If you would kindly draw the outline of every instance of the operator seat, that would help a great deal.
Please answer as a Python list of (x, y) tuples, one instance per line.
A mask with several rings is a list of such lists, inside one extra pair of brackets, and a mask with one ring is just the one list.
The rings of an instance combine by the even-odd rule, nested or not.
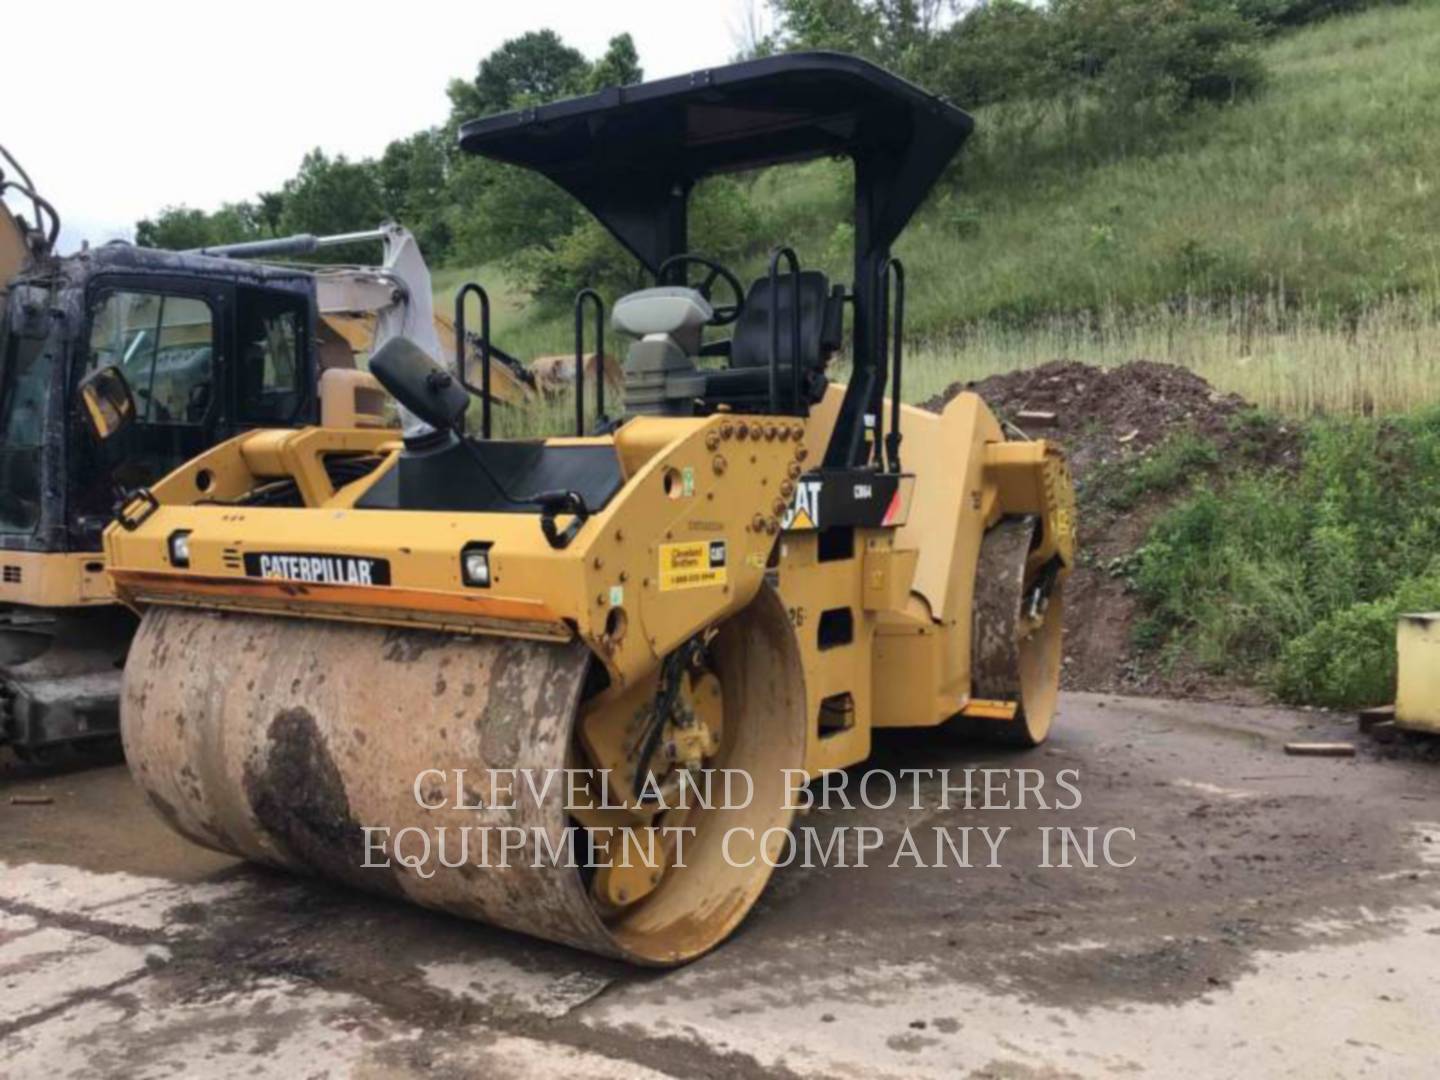
[[(772, 295), (770, 277), (760, 278), (752, 284), (730, 342), (730, 368), (710, 373), (704, 397), (708, 405), (724, 404), (738, 411), (767, 411), (769, 403), (769, 367), (772, 348), (771, 311), (776, 310), (779, 339), (778, 354), (780, 405), (784, 412), (800, 412), (792, 397), (793, 276), (784, 273), (776, 278), (776, 295)], [(822, 399), (826, 387), (825, 366), (843, 344), (844, 286), (830, 287), (826, 274), (812, 270), (799, 273), (801, 397), (806, 408)]]
[(729, 366), (718, 370), (699, 368), (703, 330), (713, 316), (713, 307), (696, 289), (666, 285), (629, 294), (615, 303), (611, 322), (618, 331), (640, 339), (631, 345), (624, 366), (626, 411), (631, 414), (692, 415), (722, 407), (753, 413), (768, 412), (772, 307), (776, 309), (779, 335), (778, 372), (780, 412), (799, 415), (823, 397), (827, 383), (824, 367), (843, 343), (844, 286), (831, 287), (824, 273), (806, 270), (799, 275), (801, 402), (792, 401), (793, 278), (788, 274), (776, 277), (777, 300), (773, 298), (770, 278), (760, 278), (750, 288), (728, 345)]

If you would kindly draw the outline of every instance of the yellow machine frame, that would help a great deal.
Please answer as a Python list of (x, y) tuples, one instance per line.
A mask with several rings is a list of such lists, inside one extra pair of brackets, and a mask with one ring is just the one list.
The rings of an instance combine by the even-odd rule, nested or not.
[[(653, 678), (660, 660), (693, 635), (734, 615), (753, 599), (769, 571), (775, 574), (802, 656), (809, 727), (806, 768), (813, 774), (854, 764), (868, 756), (873, 727), (933, 726), (959, 714), (1011, 720), (1017, 706), (971, 698), (971, 593), (985, 530), (1006, 516), (1035, 516), (1041, 523), (1029, 563), (1074, 559), (1073, 501), (1063, 458), (1045, 442), (1010, 443), (977, 396), (961, 394), (939, 415), (906, 408), (905, 433), (913, 459), (948, 464), (920, 471), (887, 528), (855, 529), (853, 559), (821, 561), (818, 529), (792, 527), (776, 541), (813, 448), (825, 445), (843, 389), (835, 386), (807, 422), (778, 417), (634, 418), (613, 436), (626, 485), (563, 551), (544, 544), (534, 515), (355, 510), (355, 502), (397, 462), (401, 446), (390, 433), (317, 429), (256, 432), (229, 440), (176, 471), (152, 490), (160, 506), (134, 531), (113, 525), (106, 535), (106, 551), (118, 598), (140, 611), (153, 604), (205, 607), (558, 641), (580, 638), (607, 667), (616, 690)], [(244, 554), (264, 550), (385, 558), (391, 562), (389, 587), (247, 578)], [(249, 510), (223, 504), (267, 481), (294, 478), (306, 508)], [(367, 453), (385, 459), (367, 478), (336, 492), (323, 468), (326, 455)], [(480, 590), (462, 583), (460, 552), (475, 540), (490, 544), (492, 585)], [(682, 581), (673, 568), (715, 540), (726, 544), (725, 566)], [(854, 630), (847, 642), (823, 647), (815, 630), (823, 610), (848, 608)], [(170, 563), (169, 538), (189, 532), (189, 567)], [(549, 440), (552, 445), (607, 442), (601, 438)]]
[[(576, 435), (531, 448), (506, 445), (465, 436), (466, 387), (399, 341), (371, 362), (387, 389), (432, 431), (410, 431), (404, 447), (373, 433), (321, 431), (252, 434), (215, 449), (168, 477), (105, 535), (117, 595), (144, 615), (126, 667), (121, 729), (135, 779), (177, 831), (199, 843), (277, 866), (315, 871), (428, 906), (641, 963), (678, 964), (723, 940), (759, 896), (794, 818), (786, 787), (866, 759), (876, 727), (934, 726), (959, 717), (968, 729), (1031, 746), (1046, 738), (1058, 695), (1064, 582), (1075, 557), (1074, 499), (1062, 455), (1042, 442), (1012, 442), (976, 395), (962, 393), (936, 415), (883, 402), (902, 398), (905, 270), (890, 249), (974, 127), (968, 115), (858, 58), (822, 53), (770, 57), (462, 125), (461, 149), (542, 174), (576, 197), (651, 274), (656, 286), (616, 300), (610, 323), (634, 339), (625, 363), (623, 419), (611, 421), (597, 376), (594, 426), (583, 389), (586, 304), (595, 304), (597, 354), (607, 312), (596, 290), (582, 289), (576, 304)], [(646, 852), (631, 864), (495, 866), (472, 858), (431, 877), (403, 868), (371, 873), (359, 849), (362, 824), (407, 832), (475, 820), (417, 802), (417, 773), (458, 763), (477, 772), (583, 773), (590, 792), (613, 783), (618, 802), (597, 807), (552, 790), (507, 813), (549, 837), (627, 830)], [(732, 271), (688, 247), (687, 195), (708, 176), (832, 156), (854, 163), (854, 276), (844, 287), (777, 246), (767, 276), (746, 288)], [(684, 805), (669, 798), (689, 782), (739, 772), (755, 785), (741, 805)], [(370, 455), (367, 475), (335, 491), (327, 456)], [(847, 346), (852, 386), (830, 386), (827, 365)], [(663, 834), (689, 824), (695, 834), (682, 862)], [(716, 304), (710, 289), (723, 281), (734, 303)], [(705, 330), (733, 325), (728, 344)]]
[(0, 604), (13, 604), (40, 607), (74, 607), (113, 603), (114, 598), (100, 553), (41, 553), (3, 550), (0, 554)]

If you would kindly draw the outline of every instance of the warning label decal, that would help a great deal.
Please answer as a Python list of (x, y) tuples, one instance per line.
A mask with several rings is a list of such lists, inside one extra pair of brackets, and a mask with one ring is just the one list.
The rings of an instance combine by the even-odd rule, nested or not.
[(661, 544), (659, 550), (659, 590), (664, 591), (726, 584), (726, 544), (724, 540), (702, 541)]

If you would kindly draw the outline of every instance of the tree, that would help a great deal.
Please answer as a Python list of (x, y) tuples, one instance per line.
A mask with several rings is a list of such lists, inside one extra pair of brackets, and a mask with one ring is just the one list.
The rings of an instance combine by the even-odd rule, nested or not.
[(256, 216), (257, 220), (267, 235), (278, 235), (283, 215), (284, 201), (284, 193), (279, 191), (262, 192), (257, 195), (257, 207)]
[(145, 218), (136, 224), (136, 242), (139, 246), (169, 250), (184, 250), (208, 245), (212, 238), (208, 214), (204, 211), (183, 206), (166, 206), (155, 218)]
[(559, 240), (579, 226), (585, 216), (577, 202), (560, 188), (526, 170), (487, 162), (484, 190), (460, 227), (465, 238), (467, 255), (471, 260), (483, 262), (498, 258), (508, 258), (527, 248), (552, 249)]
[[(285, 183), (281, 226), (284, 233), (311, 233), (322, 235), (372, 229), (386, 218), (384, 201), (373, 163), (351, 162), (342, 154), (331, 159), (318, 147), (305, 156), (295, 177)], [(336, 249), (317, 257), (325, 261), (351, 261), (364, 256), (348, 249)]]
[[(495, 113), (640, 81), (644, 76), (633, 37), (625, 32), (611, 38), (603, 55), (592, 62), (551, 30), (539, 30), (505, 41), (477, 64), (473, 77), (449, 83), (450, 113), (444, 124), (392, 141), (377, 158), (355, 161), (317, 149), (306, 155), (295, 175), (277, 191), (262, 192), (251, 202), (232, 204), (212, 213), (174, 206), (136, 225), (141, 242), (179, 248), (291, 233), (331, 234), (370, 229), (388, 217), (413, 231), (431, 263), (507, 261), (530, 269), (544, 265), (620, 280), (631, 272), (627, 258), (566, 192), (528, 172), (459, 152), (457, 134), (462, 122)], [(374, 253), (359, 249), (323, 252), (321, 261), (361, 261)], [(521, 275), (536, 282), (554, 277), (526, 270)], [(936, 0), (892, 0), (897, 3), (932, 3)]]
[(523, 104), (534, 104), (583, 93), (592, 67), (582, 53), (564, 43), (554, 31), (546, 29), (527, 33), (507, 41), (481, 61), (472, 83), (453, 80), (447, 90), (451, 100), (453, 123), (508, 110)]
[(938, 73), (930, 87), (966, 107), (973, 108), (997, 102), (1050, 95), (1058, 91), (1058, 83), (1069, 74), (1058, 69), (1055, 22), (1045, 11), (1018, 0), (995, 0), (972, 10), (941, 33), (940, 50), (947, 60), (942, 71)]
[(257, 239), (271, 234), (262, 226), (256, 204), (248, 202), (222, 204), (220, 209), (212, 213), (183, 206), (165, 207), (155, 219), (143, 219), (136, 224), (136, 243), (141, 246), (170, 250), (184, 250)]
[[(553, 277), (571, 267), (587, 267), (612, 257), (619, 247), (585, 230), (585, 216), (575, 200), (559, 188), (520, 169), (463, 157), (452, 164), (448, 188), (456, 249), (466, 261), (481, 262), (504, 258), (537, 291), (548, 292)], [(528, 104), (542, 104), (555, 98), (639, 82), (644, 76), (631, 34), (620, 34), (610, 40), (606, 52), (593, 65), (551, 31), (540, 31), (507, 41), (482, 61), (474, 83), (451, 82), (452, 130), (463, 120)], [(574, 257), (561, 257), (561, 248)]]
[(453, 236), (449, 213), (449, 164), (446, 149), (446, 132), (439, 128), (432, 128), (390, 143), (374, 167), (386, 216), (404, 225), (414, 233), (427, 257), (433, 261), (442, 261), (450, 254)]
[(1257, 88), (1265, 75), (1255, 52), (1258, 27), (1238, 12), (1231, 0), (1053, 0), (1050, 11), (1057, 23), (1062, 44), (1076, 62), (1075, 73), (1088, 80), (1117, 116), (1128, 116), (1145, 107), (1170, 113), (1200, 101), (1226, 101)]
[(783, 52), (810, 48), (852, 53), (873, 60), (879, 60), (881, 34), (883, 21), (879, 5), (865, 0), (770, 0), (776, 23), (775, 42)]
[(589, 89), (593, 91), (606, 88), (636, 84), (643, 80), (643, 71), (633, 39), (629, 33), (623, 33), (609, 40), (606, 53), (593, 65), (588, 78)]

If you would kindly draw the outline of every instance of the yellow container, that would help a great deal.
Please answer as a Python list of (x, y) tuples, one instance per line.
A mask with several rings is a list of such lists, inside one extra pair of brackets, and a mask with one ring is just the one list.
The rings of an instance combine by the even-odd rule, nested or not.
[(1401, 615), (1398, 633), (1398, 690), (1396, 708), (1396, 724), (1404, 728), (1440, 733), (1440, 613)]

